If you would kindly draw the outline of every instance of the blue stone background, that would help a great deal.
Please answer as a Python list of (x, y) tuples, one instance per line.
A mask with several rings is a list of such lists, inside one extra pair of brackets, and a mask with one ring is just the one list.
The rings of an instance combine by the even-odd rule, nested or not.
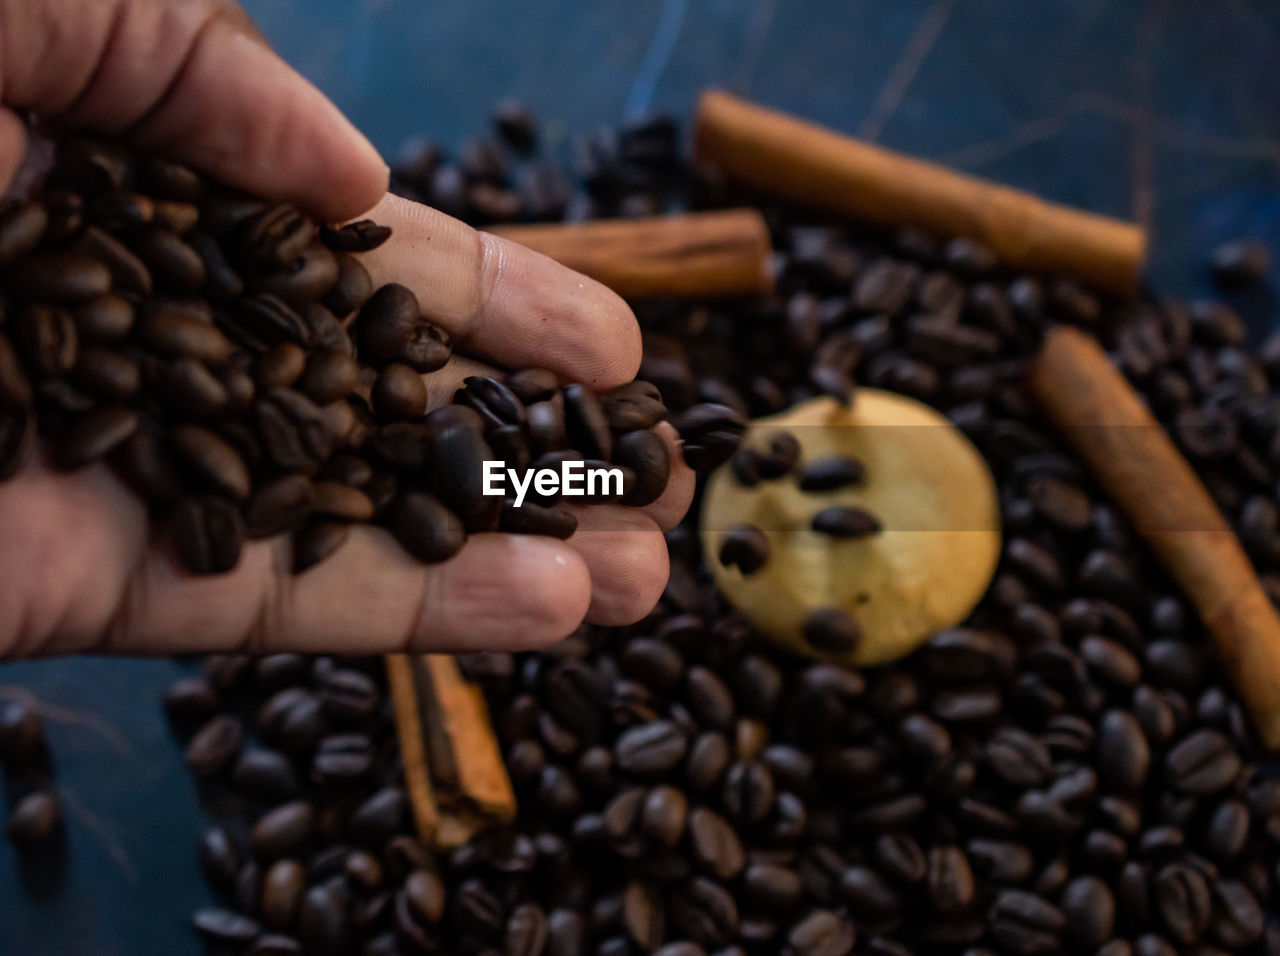
[[(423, 133), (452, 146), (479, 132), (493, 102), (510, 94), (525, 100), (545, 122), (544, 140), (563, 153), (572, 134), (660, 109), (688, 118), (698, 89), (726, 85), (768, 105), (1066, 203), (1144, 222), (1153, 240), (1149, 274), (1156, 288), (1184, 297), (1207, 292), (1206, 256), (1219, 241), (1246, 235), (1280, 246), (1280, 5), (1264, 0), (820, 0), (249, 0), (245, 5), (283, 55), (334, 98), (388, 156), (410, 135)], [(157, 704), (160, 691), (184, 667), (174, 662), (79, 659), (0, 666), (0, 695), (35, 693), (46, 706), (59, 785), (69, 809), (67, 861), (60, 874), (26, 872), (7, 843), (0, 843), (0, 955), (197, 953), (187, 914), (206, 900), (193, 852), (203, 815)], [(1275, 322), (1270, 295), (1261, 292), (1240, 303), (1256, 332)]]

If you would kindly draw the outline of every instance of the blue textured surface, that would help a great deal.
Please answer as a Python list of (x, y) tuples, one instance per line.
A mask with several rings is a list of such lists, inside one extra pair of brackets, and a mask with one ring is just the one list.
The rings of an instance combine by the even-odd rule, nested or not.
[[(1030, 189), (1048, 198), (1146, 222), (1152, 233), (1151, 275), (1158, 288), (1182, 296), (1206, 290), (1205, 258), (1215, 243), (1250, 235), (1280, 248), (1280, 6), (1263, 0), (1222, 0), (1214, 5), (1177, 0), (660, 0), (656, 2), (533, 0), (256, 0), (246, 5), (284, 55), (326, 91), (389, 155), (404, 138), (421, 132), (453, 145), (478, 132), (491, 105), (506, 94), (523, 98), (546, 123), (546, 137), (563, 150), (569, 134), (655, 107), (687, 118), (698, 89), (713, 84), (902, 150)], [(49, 724), (60, 783), (71, 806), (68, 861), (54, 893), (32, 899), (11, 848), (0, 843), (0, 954), (174, 954), (198, 951), (186, 915), (205, 900), (193, 853), (202, 815), (158, 707), (159, 692), (181, 668), (171, 662), (81, 660), (4, 666), (0, 683), (28, 689), (59, 710)], [(1274, 322), (1269, 296), (1247, 303), (1254, 328)]]

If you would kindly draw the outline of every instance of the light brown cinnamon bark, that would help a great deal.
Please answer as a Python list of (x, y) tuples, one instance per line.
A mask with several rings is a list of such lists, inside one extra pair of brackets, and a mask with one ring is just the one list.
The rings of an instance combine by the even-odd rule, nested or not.
[(492, 232), (534, 249), (604, 283), (624, 297), (639, 298), (663, 296), (705, 298), (763, 294), (773, 289), (769, 267), (770, 237), (762, 215), (752, 208), (631, 219), (597, 220), (580, 223), (495, 227)]
[(1107, 494), (1121, 506), (1136, 529), (1196, 607), (1252, 717), (1265, 747), (1280, 749), (1280, 619), (1234, 532), (1188, 462), (1094, 339), (1072, 328), (1051, 329), (1030, 371), (1029, 386), (1041, 405), (1091, 470)]
[(485, 827), (510, 822), (516, 815), (516, 800), (481, 691), (463, 678), (454, 659), (447, 655), (410, 656), (398, 654), (387, 656), (386, 662), (406, 781), (416, 827), (424, 841), (440, 849), (461, 845)]
[(824, 211), (888, 227), (912, 225), (944, 237), (964, 236), (982, 240), (1010, 267), (1032, 271), (1069, 274), (1115, 295), (1130, 296), (1136, 291), (1145, 256), (1145, 233), (1136, 225), (1043, 201), (1035, 196), (893, 152), (750, 103), (720, 90), (703, 93), (696, 118), (695, 157), (721, 170), (731, 180)]

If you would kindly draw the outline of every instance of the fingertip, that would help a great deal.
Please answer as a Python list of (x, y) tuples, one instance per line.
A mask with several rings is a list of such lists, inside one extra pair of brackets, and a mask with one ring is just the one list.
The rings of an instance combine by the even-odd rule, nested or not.
[[(449, 617), (466, 621), (466, 630), (451, 641), (455, 650), (527, 651), (545, 647), (573, 632), (581, 624), (591, 603), (591, 577), (584, 559), (566, 543), (548, 537), (491, 533), (475, 535), (468, 541), (465, 570), (457, 575), (444, 574), (440, 582), (452, 605)], [(440, 635), (433, 627), (429, 612), (417, 637), (427, 649), (438, 649)]]

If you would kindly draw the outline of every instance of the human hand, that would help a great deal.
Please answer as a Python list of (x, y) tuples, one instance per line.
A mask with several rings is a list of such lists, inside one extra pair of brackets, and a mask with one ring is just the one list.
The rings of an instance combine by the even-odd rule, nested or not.
[[(426, 379), (433, 406), (446, 403), (464, 376), (485, 372), (482, 360), (507, 367), (543, 366), (602, 390), (630, 381), (639, 365), (641, 337), (628, 307), (608, 289), (533, 252), (472, 229), (432, 209), (386, 196), (387, 169), (374, 150), (325, 98), (268, 50), (238, 6), (215, 0), (0, 0), (0, 188), (10, 181), (26, 152), (28, 114), (53, 128), (93, 129), (186, 161), (221, 180), (267, 196), (295, 201), (319, 217), (335, 221), (365, 213), (393, 228), (393, 239), (364, 259), (376, 282), (398, 281), (415, 291), (425, 314), (450, 331), (462, 354)], [(518, 649), (540, 646), (568, 633), (584, 618), (611, 625), (638, 619), (656, 602), (667, 577), (667, 556), (660, 530), (677, 522), (692, 500), (693, 480), (666, 425), (659, 427), (672, 446), (672, 477), (664, 496), (645, 510), (595, 505), (579, 510), (579, 530), (569, 541), (501, 534), (475, 534), (455, 559), (425, 567), (404, 553), (385, 530), (361, 526), (331, 558), (300, 576), (291, 575), (287, 538), (250, 542), (232, 573), (191, 578), (147, 525), (144, 507), (103, 465), (65, 475), (35, 460), (0, 488), (0, 658), (83, 652), (146, 654), (220, 650), (373, 653), (391, 650)]]

